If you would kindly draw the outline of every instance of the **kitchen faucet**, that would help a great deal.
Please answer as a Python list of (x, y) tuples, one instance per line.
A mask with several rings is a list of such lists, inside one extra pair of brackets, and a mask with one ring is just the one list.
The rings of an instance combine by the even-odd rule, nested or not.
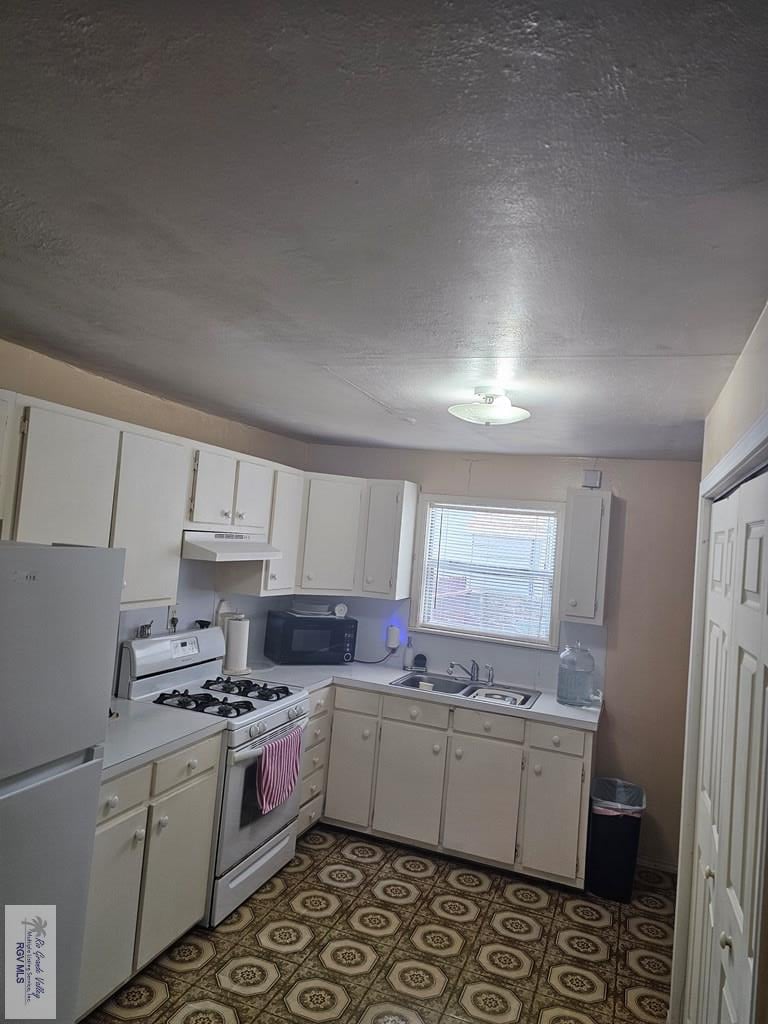
[(470, 665), (472, 666), (468, 669), (462, 664), (451, 661), (448, 667), (447, 673), (452, 676), (457, 668), (465, 672), (473, 683), (479, 681), (479, 676), (480, 668), (478, 662), (472, 658)]

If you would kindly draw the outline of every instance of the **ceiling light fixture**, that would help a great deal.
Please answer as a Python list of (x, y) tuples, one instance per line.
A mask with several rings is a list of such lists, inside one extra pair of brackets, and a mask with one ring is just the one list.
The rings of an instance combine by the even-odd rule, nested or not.
[(475, 387), (475, 393), (481, 400), (453, 405), (448, 408), (448, 412), (454, 416), (467, 422), (489, 426), (510, 424), (520, 422), (529, 418), (531, 414), (528, 410), (512, 405), (507, 393), (504, 389), (485, 386)]

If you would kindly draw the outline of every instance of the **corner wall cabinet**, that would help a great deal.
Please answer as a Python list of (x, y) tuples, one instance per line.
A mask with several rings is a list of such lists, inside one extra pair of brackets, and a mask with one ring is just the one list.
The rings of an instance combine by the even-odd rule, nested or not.
[(560, 593), (560, 620), (599, 625), (604, 623), (607, 561), (612, 496), (610, 492), (585, 488), (570, 488), (567, 496)]
[(325, 591), (337, 593), (353, 592), (355, 588), (362, 500), (364, 491), (364, 481), (352, 478), (309, 476), (300, 589), (306, 592)]
[(87, 912), (77, 1013), (83, 1016), (204, 916), (214, 831), (214, 810), (221, 746), (221, 735), (216, 735), (101, 784)]
[(331, 823), (406, 841), (574, 886), (583, 889), (589, 802), (588, 798), (593, 762), (593, 732), (489, 712), (476, 711), (407, 696), (381, 695), (344, 685), (336, 687), (324, 816)]

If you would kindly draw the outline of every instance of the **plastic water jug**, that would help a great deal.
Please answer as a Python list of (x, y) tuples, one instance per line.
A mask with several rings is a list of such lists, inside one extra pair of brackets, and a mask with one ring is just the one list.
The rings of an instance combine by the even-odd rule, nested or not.
[(560, 655), (559, 661), (557, 699), (559, 703), (575, 706), (591, 706), (599, 696), (595, 689), (595, 661), (590, 651), (578, 642), (574, 645), (568, 645)]

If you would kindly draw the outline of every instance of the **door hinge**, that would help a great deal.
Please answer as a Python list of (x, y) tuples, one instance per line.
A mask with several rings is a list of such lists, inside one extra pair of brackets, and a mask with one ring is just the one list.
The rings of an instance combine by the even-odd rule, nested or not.
[(395, 501), (396, 505), (399, 505), (400, 501), (400, 493), (396, 491), (395, 497)]
[(586, 766), (582, 765), (581, 773), (582, 783), (585, 781), (585, 767)]
[(521, 770), (525, 770), (527, 762), (527, 757), (525, 753), (523, 753), (522, 758), (521, 766)]
[(519, 843), (515, 843), (515, 848), (514, 857), (515, 863), (519, 862), (520, 852), (520, 848)]
[(26, 409), (23, 414), (20, 421), (20, 435), (26, 435), (28, 428), (28, 423), (29, 411), (30, 410)]

